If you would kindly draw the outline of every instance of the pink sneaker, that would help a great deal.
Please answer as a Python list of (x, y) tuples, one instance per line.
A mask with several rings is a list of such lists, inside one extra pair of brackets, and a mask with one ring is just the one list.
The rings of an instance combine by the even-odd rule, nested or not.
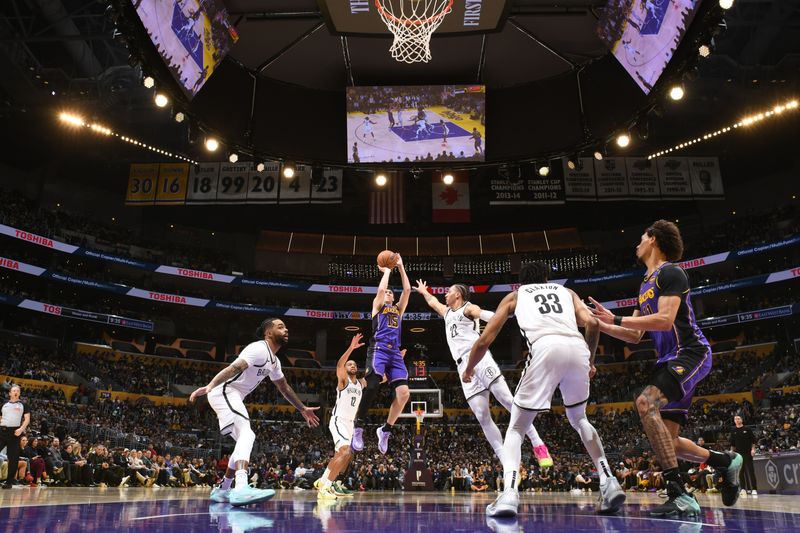
[(534, 454), (537, 459), (539, 466), (543, 468), (548, 468), (553, 466), (553, 461), (545, 444), (543, 444), (533, 448)]

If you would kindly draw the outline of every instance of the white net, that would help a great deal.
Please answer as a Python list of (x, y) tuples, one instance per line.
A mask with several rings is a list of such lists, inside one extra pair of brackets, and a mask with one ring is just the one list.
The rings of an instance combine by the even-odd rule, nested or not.
[(394, 36), (390, 52), (393, 58), (406, 63), (429, 62), (432, 58), (430, 50), (430, 41), (432, 34), (441, 24), (447, 14), (451, 12), (454, 0), (375, 0), (376, 7), (382, 19)]

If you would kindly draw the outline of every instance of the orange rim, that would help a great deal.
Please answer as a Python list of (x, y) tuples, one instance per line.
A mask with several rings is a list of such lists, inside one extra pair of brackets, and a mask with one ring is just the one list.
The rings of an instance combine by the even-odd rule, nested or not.
[(455, 0), (449, 0), (447, 5), (442, 12), (426, 19), (417, 20), (403, 19), (398, 18), (391, 14), (385, 11), (381, 3), (381, 0), (375, 0), (375, 5), (378, 11), (385, 17), (393, 22), (405, 25), (420, 25), (436, 21), (452, 11), (452, 6)]

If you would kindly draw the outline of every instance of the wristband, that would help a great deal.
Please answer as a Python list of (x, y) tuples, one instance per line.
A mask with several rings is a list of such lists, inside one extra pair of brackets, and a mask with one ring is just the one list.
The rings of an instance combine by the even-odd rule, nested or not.
[(619, 326), (623, 325), (622, 324), (622, 316), (619, 316), (615, 315), (614, 318), (614, 325)]

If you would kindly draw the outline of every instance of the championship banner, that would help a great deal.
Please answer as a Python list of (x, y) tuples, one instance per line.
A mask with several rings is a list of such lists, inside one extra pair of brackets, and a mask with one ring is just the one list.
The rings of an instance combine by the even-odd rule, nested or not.
[(211, 163), (199, 163), (190, 167), (188, 190), (186, 200), (186, 204), (190, 205), (215, 203), (217, 193), (217, 187), (220, 168), (220, 163), (213, 162)]
[(575, 165), (575, 169), (569, 169), (566, 159), (562, 159), (562, 170), (564, 178), (565, 194), (567, 200), (588, 200), (595, 201), (597, 196), (596, 192), (594, 158), (582, 157), (574, 159)]
[(129, 177), (126, 194), (125, 205), (146, 205), (154, 203), (156, 194), (159, 169), (159, 165), (156, 163), (152, 164), (130, 164)]
[(312, 167), (305, 165), (296, 165), (294, 168), (294, 176), (290, 178), (281, 177), (280, 188), (279, 203), (284, 204), (292, 204), (309, 203), (311, 192), (311, 185)]
[(432, 223), (470, 223), (470, 210), (469, 171), (453, 171), (454, 182), (450, 185), (446, 185), (442, 180), (442, 172), (435, 173), (432, 182)]
[(156, 192), (155, 203), (161, 205), (184, 205), (187, 194), (187, 186), (189, 167), (188, 163), (162, 163), (159, 167), (159, 175), (157, 191)]
[(550, 169), (547, 176), (541, 176), (535, 166), (529, 164), (523, 172), (523, 175), (528, 174), (526, 177), (526, 189), (525, 199), (527, 204), (546, 205), (559, 205), (565, 203), (565, 188), (562, 165), (553, 164), (549, 167)]
[(718, 157), (688, 157), (688, 164), (691, 177), (692, 192), (695, 197), (700, 197), (703, 199), (722, 199), (724, 196), (724, 192)]
[(248, 191), (248, 180), (252, 164), (249, 162), (238, 162), (236, 163), (224, 162), (220, 164), (219, 177), (217, 187), (216, 204), (244, 203), (246, 199)]
[(251, 167), (248, 180), (246, 204), (276, 204), (278, 201), (278, 195), (280, 179), (280, 163), (276, 161), (264, 161), (264, 171), (258, 171), (256, 167)]
[(327, 204), (342, 203), (343, 173), (343, 168), (324, 167), (314, 172), (312, 170), (311, 197), (311, 204)]
[(691, 180), (687, 157), (666, 157), (656, 158), (661, 194), (663, 199), (668, 200), (690, 199), (692, 195)]
[[(526, 192), (526, 184), (524, 178), (523, 180), (520, 173), (515, 176), (504, 177), (498, 176), (490, 178), (490, 198), (489, 205), (524, 205), (526, 202), (525, 196)], [(516, 169), (511, 172), (518, 172)]]
[(622, 200), (628, 198), (628, 188), (626, 163), (624, 157), (607, 157), (602, 160), (595, 160), (594, 164), (597, 188), (597, 196), (600, 201)]
[(657, 168), (654, 160), (650, 160), (642, 157), (636, 158), (629, 157), (625, 158), (628, 182), (628, 190), (631, 197), (643, 200), (660, 200), (659, 180)]

